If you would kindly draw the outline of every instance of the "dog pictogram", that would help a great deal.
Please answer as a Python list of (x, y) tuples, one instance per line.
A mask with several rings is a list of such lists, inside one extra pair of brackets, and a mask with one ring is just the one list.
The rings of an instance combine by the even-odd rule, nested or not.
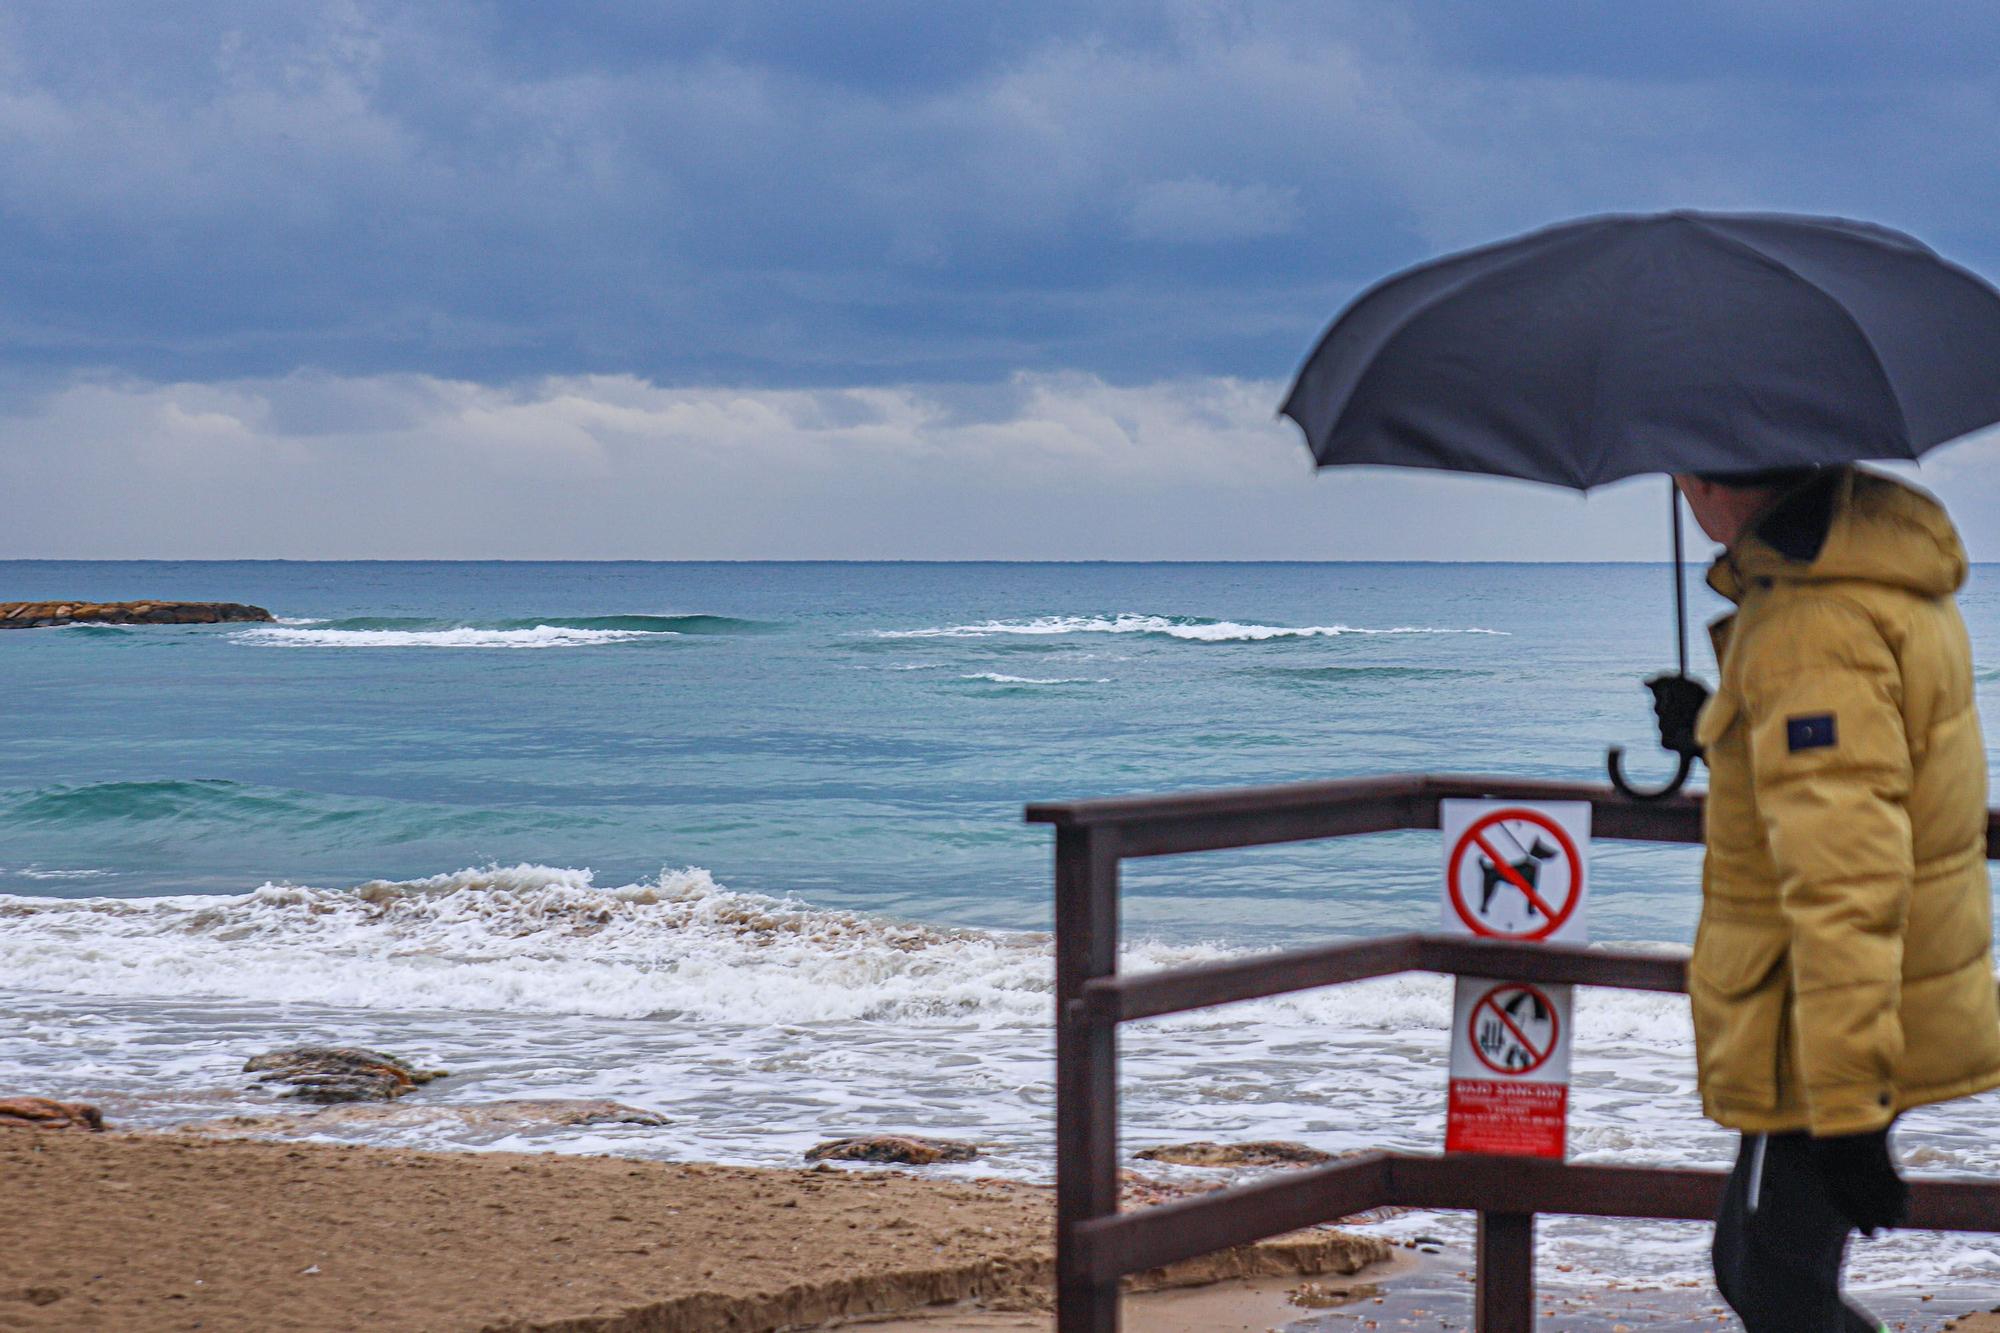
[[(1490, 910), (1493, 895), (1504, 882), (1523, 882), (1531, 889), (1538, 885), (1541, 863), (1552, 859), (1558, 855), (1557, 849), (1549, 846), (1540, 838), (1536, 837), (1531, 848), (1525, 849), (1521, 858), (1506, 863), (1514, 874), (1508, 875), (1494, 861), (1481, 857), (1480, 864), (1482, 879), (1480, 911), (1483, 915)], [(1539, 910), (1535, 901), (1529, 901), (1530, 912)]]

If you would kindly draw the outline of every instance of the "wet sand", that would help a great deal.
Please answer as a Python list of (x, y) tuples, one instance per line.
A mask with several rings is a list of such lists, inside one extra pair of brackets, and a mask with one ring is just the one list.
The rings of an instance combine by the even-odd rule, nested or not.
[[(954, 1322), (926, 1326), (975, 1328), (974, 1317), (1048, 1321), (1050, 1193), (1008, 1182), (946, 1182), (878, 1171), (750, 1169), (545, 1154), (434, 1153), (328, 1145), (25, 1130), (0, 1131), (0, 1213), (9, 1223), (0, 1251), (0, 1332), (94, 1330), (224, 1333), (360, 1330), (663, 1333), (811, 1326), (934, 1309)], [(1223, 1286), (1134, 1298), (1133, 1332), (1271, 1327), (1284, 1316), (1283, 1292), (1317, 1271), (1354, 1269), (1389, 1252), (1384, 1241), (1318, 1230), (1147, 1276), (1149, 1286), (1223, 1280)]]
[[(1567, 1333), (1688, 1333), (1742, 1328), (1715, 1290), (1705, 1282), (1663, 1287), (1635, 1284), (1561, 1284), (1545, 1281), (1536, 1295), (1537, 1327)], [(1438, 1333), (1470, 1330), (1473, 1310), (1470, 1253), (1449, 1249), (1382, 1283), (1377, 1296), (1313, 1316), (1297, 1315), (1286, 1333)], [(2000, 1284), (1994, 1290), (1946, 1289), (1858, 1293), (1856, 1299), (1895, 1333), (2000, 1333), (2000, 1316), (1984, 1313), (2000, 1302)]]
[[(1399, 1253), (1387, 1261), (1346, 1276), (1231, 1279), (1199, 1287), (1128, 1294), (1122, 1301), (1121, 1324), (1124, 1333), (1268, 1333), (1272, 1330), (1305, 1328), (1325, 1304), (1305, 1308), (1293, 1297), (1306, 1285), (1354, 1310), (1374, 1309), (1369, 1302), (1414, 1265), (1408, 1254)], [(1046, 1311), (997, 1311), (957, 1304), (903, 1317), (839, 1325), (872, 1333), (1053, 1333), (1053, 1317)]]

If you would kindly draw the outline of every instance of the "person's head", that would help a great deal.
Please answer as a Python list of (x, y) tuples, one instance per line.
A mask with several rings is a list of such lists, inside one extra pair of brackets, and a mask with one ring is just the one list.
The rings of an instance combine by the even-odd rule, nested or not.
[(1674, 474), (1674, 479), (1703, 533), (1727, 548), (1733, 546), (1779, 498), (1816, 474), (1813, 468), (1792, 468), (1740, 474)]

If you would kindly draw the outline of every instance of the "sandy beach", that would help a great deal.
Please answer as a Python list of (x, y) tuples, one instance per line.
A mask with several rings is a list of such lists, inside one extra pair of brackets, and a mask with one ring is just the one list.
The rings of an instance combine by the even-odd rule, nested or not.
[[(557, 1153), (451, 1152), (167, 1133), (0, 1128), (0, 1214), (17, 1220), (0, 1252), (0, 1333), (133, 1333), (398, 1330), (426, 1333), (748, 1333), (865, 1327), (873, 1333), (1045, 1333), (1053, 1328), (1050, 1191), (1032, 1184), (855, 1167), (750, 1168)], [(1466, 1330), (1471, 1324), (1471, 1255), (1458, 1245), (1407, 1247), (1374, 1235), (1325, 1226), (1138, 1276), (1129, 1285), (1123, 1326), (1131, 1333), (1338, 1333), (1384, 1329)], [(1735, 1324), (1707, 1284), (1557, 1282), (1540, 1292), (1540, 1327), (1583, 1333), (1711, 1329)], [(2000, 1333), (2000, 1296), (1962, 1287), (1865, 1292), (1863, 1301), (1899, 1333)]]
[[(925, 1328), (1047, 1327), (1049, 1192), (1022, 1184), (936, 1181), (877, 1171), (749, 1169), (545, 1154), (451, 1153), (143, 1135), (0, 1131), (0, 1214), (16, 1220), (0, 1253), (0, 1330), (10, 1333), (104, 1330), (266, 1333), (371, 1329), (659, 1333), (811, 1327), (932, 1311)], [(1132, 1330), (1263, 1329), (1305, 1314), (1284, 1296), (1308, 1276), (1388, 1269), (1385, 1241), (1322, 1229), (1144, 1276), (1138, 1288), (1193, 1288), (1133, 1297)]]

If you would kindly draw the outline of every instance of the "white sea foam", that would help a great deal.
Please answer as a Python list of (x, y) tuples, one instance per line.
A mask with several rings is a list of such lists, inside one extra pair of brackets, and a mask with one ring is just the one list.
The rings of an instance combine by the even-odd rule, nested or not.
[[(65, 900), (0, 896), (1, 1082), (86, 1091), (122, 1122), (142, 1125), (270, 1107), (240, 1073), (244, 1055), (274, 1045), (320, 1040), (380, 1046), (456, 1070), (427, 1100), (606, 1096), (668, 1113), (671, 1127), (490, 1142), (445, 1127), (351, 1131), (365, 1141), (611, 1152), (783, 1165), (820, 1137), (861, 1130), (929, 1131), (981, 1138), (993, 1151), (965, 1171), (1046, 1179), (1049, 1172), (1051, 948), (1043, 935), (935, 928), (726, 889), (700, 869), (669, 871), (646, 883), (600, 888), (587, 871), (521, 864), (340, 889), (278, 884), (230, 897)], [(1123, 1135), (1129, 1148), (1183, 1139), (1291, 1138), (1330, 1150), (1376, 1146), (1429, 1153), (1441, 1140), (1451, 987), (1444, 978), (1414, 973), (1127, 1025), (1121, 1035)], [(1571, 1150), (1574, 1160), (1720, 1165), (1734, 1143), (1698, 1115), (1687, 1004), (1679, 997), (1584, 989), (1577, 998)], [(1660, 1282), (1699, 1278), (1704, 1261), (1698, 1235), (1644, 1225), (1563, 1221), (1545, 1229), (1541, 1251), (1575, 1283), (1591, 1272)], [(1913, 1170), (1962, 1175), (2000, 1171), (2000, 1109), (1982, 1100), (1912, 1113), (1898, 1134)], [(1976, 1275), (1986, 1243), (1899, 1234), (1857, 1249), (1849, 1270), (1857, 1283)], [(1119, 960), (1133, 973), (1240, 955), (1240, 950), (1140, 942)], [(1457, 1215), (1415, 1215), (1389, 1227), (1463, 1238), (1469, 1224)]]
[(264, 628), (241, 631), (231, 636), (241, 642), (263, 646), (323, 648), (395, 648), (526, 649), (574, 648), (677, 636), (671, 631), (613, 630), (541, 625), (529, 628), (509, 629), (466, 627), (433, 630)]
[[(206, 997), (397, 1010), (418, 1009), (631, 1018), (666, 1016), (771, 1023), (961, 1021), (1040, 1024), (1047, 1018), (1051, 959), (1045, 935), (938, 928), (726, 889), (699, 867), (665, 871), (651, 882), (600, 888), (588, 870), (524, 864), (473, 868), (412, 881), (372, 881), (347, 890), (273, 883), (243, 895), (65, 899), (0, 895), (0, 974), (13, 989), (128, 997)], [(1259, 1023), (1313, 1031), (1315, 1043), (1442, 1032), (1449, 1022), (1450, 988), (1438, 978), (1411, 975), (1158, 1020), (1154, 1030), (1241, 1030), (1253, 1009)], [(1585, 1011), (1608, 1040), (1642, 1049), (1685, 1041), (1685, 1006), (1670, 998), (1592, 992)], [(1120, 967), (1138, 972), (1239, 955), (1241, 950), (1140, 941), (1129, 946)]]
[[(348, 889), (272, 883), (242, 895), (64, 899), (0, 895), (0, 975), (15, 989), (130, 997), (209, 997), (391, 1009), (463, 1010), (631, 1018), (669, 1015), (756, 1022), (902, 1022), (933, 1019), (1039, 1023), (1046, 1018), (1051, 960), (1045, 935), (937, 928), (726, 889), (699, 867), (665, 871), (651, 882), (600, 888), (588, 870), (525, 864), (476, 868), (410, 881), (373, 881)], [(1417, 978), (1306, 993), (1267, 1004), (1310, 1023), (1373, 1032), (1444, 1028), (1450, 993), (1432, 978)], [(1129, 949), (1121, 965), (1139, 971), (1232, 955), (1219, 947), (1139, 942)], [(1234, 1009), (1164, 1019), (1162, 1027), (1239, 1026)]]
[(236, 998), (374, 1008), (417, 1008), (635, 1017), (666, 1015), (790, 1022), (1013, 1012), (1016, 1002), (1045, 1008), (1045, 956), (1013, 937), (905, 926), (722, 889), (702, 870), (667, 871), (652, 883), (599, 889), (588, 871), (523, 865), (478, 869), (409, 882), (373, 882), (348, 890), (272, 884), (241, 896), (62, 900), (0, 896), (0, 975), (15, 987), (99, 995)]
[(13, 872), (26, 879), (38, 881), (81, 881), (112, 877), (117, 873), (109, 869), (93, 868), (44, 868), (30, 865)]
[(1109, 683), (1109, 678), (1032, 678), (993, 672), (963, 674), (960, 679), (1007, 685), (1061, 685)]
[(874, 631), (875, 637), (896, 639), (965, 638), (1005, 635), (1044, 636), (1096, 633), (1121, 634), (1155, 634), (1183, 640), (1207, 642), (1236, 642), (1353, 636), (1428, 635), (1505, 635), (1504, 631), (1482, 628), (1444, 628), (1419, 626), (1363, 627), (1341, 624), (1317, 626), (1288, 626), (1123, 613), (1112, 617), (1047, 616), (1017, 621), (990, 620), (976, 623), (906, 630)]

